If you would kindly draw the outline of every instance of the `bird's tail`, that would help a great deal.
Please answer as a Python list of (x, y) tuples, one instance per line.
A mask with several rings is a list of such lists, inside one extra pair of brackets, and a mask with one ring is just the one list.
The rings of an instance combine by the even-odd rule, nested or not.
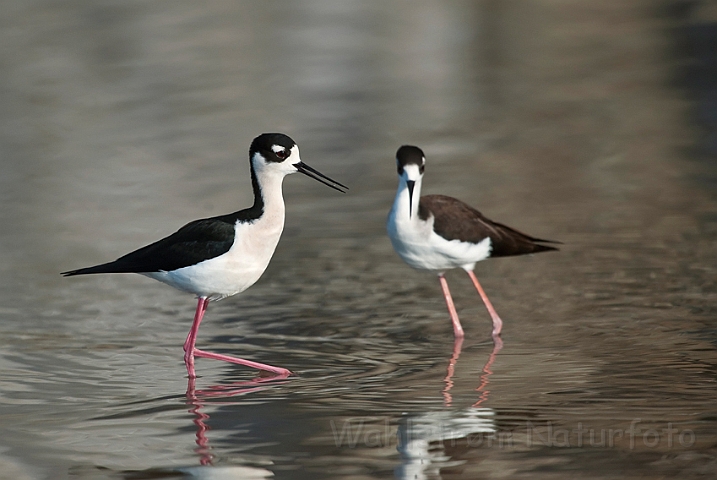
[(80, 275), (94, 274), (111, 273), (125, 273), (116, 267), (116, 262), (110, 262), (103, 264), (69, 271), (61, 272), (61, 275), (65, 277)]

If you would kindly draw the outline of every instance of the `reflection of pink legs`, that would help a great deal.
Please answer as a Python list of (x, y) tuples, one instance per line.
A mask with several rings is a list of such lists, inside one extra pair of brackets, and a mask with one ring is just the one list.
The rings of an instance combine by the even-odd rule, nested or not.
[(212, 464), (214, 457), (209, 446), (209, 442), (206, 433), (210, 428), (205, 421), (209, 419), (209, 415), (204, 413), (200, 410), (203, 405), (198, 402), (192, 402), (192, 408), (190, 408), (189, 412), (195, 415), (193, 422), (197, 428), (195, 435), (196, 437), (195, 443), (198, 445), (195, 451), (200, 457), (200, 464), (204, 466)]
[(464, 333), (453, 302), (447, 282), (443, 274), (439, 274), (439, 279), (450, 316), (453, 324), (454, 332), (454, 336), (456, 339), (464, 337)]
[(503, 348), (503, 343), (499, 335), (493, 334), (494, 348), (482, 370), (482, 374), (480, 378), (480, 383), (476, 390), (480, 395), (478, 400), (472, 407), (478, 407), (488, 398), (490, 391), (486, 389), (489, 383), (489, 378), (492, 373), (491, 368), (496, 359), (497, 354)]
[[(489, 383), (489, 377), (493, 374), (491, 368), (496, 359), (498, 353), (503, 347), (503, 343), (501, 339), (497, 334), (493, 336), (494, 347), (486, 363), (483, 367), (479, 385), (475, 390), (481, 394), (473, 407), (477, 407), (488, 398), (490, 391), (486, 389)], [(457, 338), (454, 340), (453, 353), (447, 368), (447, 373), (444, 379), (445, 386), (442, 392), (444, 399), (444, 405), (448, 407), (452, 405), (452, 396), (450, 392), (454, 384), (452, 379), (454, 375), (457, 362), (460, 355), (463, 342), (463, 338)]]
[[(189, 412), (195, 415), (193, 422), (197, 427), (195, 435), (197, 447), (194, 451), (200, 456), (200, 465), (211, 465), (214, 459), (207, 435), (210, 428), (207, 424), (210, 416), (200, 410), (204, 407), (204, 399), (227, 398), (260, 391), (269, 388), (269, 384), (285, 378), (287, 376), (276, 376), (269, 378), (257, 378), (247, 381), (237, 382), (227, 385), (216, 385), (203, 390), (196, 390), (195, 383), (197, 382), (195, 377), (190, 376), (188, 380), (187, 393), (187, 402), (191, 407)], [(220, 403), (213, 402), (214, 406)]]
[(450, 391), (454, 384), (452, 380), (455, 370), (455, 366), (461, 353), (462, 344), (464, 339), (461, 337), (456, 337), (454, 341), (453, 353), (447, 368), (447, 373), (444, 379), (445, 386), (443, 390), (444, 402), (445, 406), (451, 406), (452, 402), (452, 396)]
[(498, 315), (484, 291), (481, 286), (472, 270), (466, 270), (483, 301), (492, 319), (493, 325), (493, 330), (492, 334), (495, 338), (495, 336), (500, 335), (502, 327), (502, 321)]
[(209, 303), (209, 299), (205, 297), (199, 297), (198, 303), (193, 323), (184, 345), (184, 349), (185, 353), (184, 358), (186, 367), (190, 378), (196, 378), (194, 366), (194, 356), (225, 361), (276, 374), (276, 375), (287, 376), (291, 374), (289, 370), (260, 363), (220, 354), (213, 353), (200, 350), (195, 347), (197, 335), (201, 321)]

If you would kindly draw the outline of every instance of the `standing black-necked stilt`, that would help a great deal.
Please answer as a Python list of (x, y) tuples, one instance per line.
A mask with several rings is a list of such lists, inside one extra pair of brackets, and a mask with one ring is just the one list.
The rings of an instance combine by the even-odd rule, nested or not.
[(195, 378), (194, 357), (210, 358), (239, 364), (281, 375), (290, 375), (289, 370), (246, 360), (200, 350), (195, 347), (199, 326), (210, 300), (218, 300), (243, 292), (257, 281), (266, 269), (280, 238), (284, 225), (285, 208), (282, 193), (283, 177), (298, 171), (343, 193), (347, 187), (333, 180), (302, 162), (297, 144), (287, 135), (276, 133), (265, 133), (254, 139), (250, 148), (250, 164), (254, 203), (252, 207), (231, 214), (192, 221), (170, 236), (121, 257), (113, 262), (61, 273), (65, 276), (105, 273), (139, 273), (198, 296), (198, 303), (193, 323), (184, 345), (184, 358), (189, 376)]
[(540, 243), (561, 243), (532, 237), (506, 226), (492, 221), (470, 206), (454, 198), (441, 195), (420, 196), (425, 160), (424, 152), (418, 147), (404, 145), (397, 152), (397, 163), (399, 182), (397, 193), (387, 223), (387, 231), (395, 250), (403, 260), (413, 268), (427, 270), (437, 273), (453, 325), (455, 338), (463, 337), (464, 333), (455, 309), (444, 274), (448, 270), (460, 267), (467, 272), (490, 314), (493, 322), (493, 337), (497, 338), (501, 331), (502, 322), (482, 288), (473, 271), (476, 262), (492, 257), (520, 255), (558, 249)]

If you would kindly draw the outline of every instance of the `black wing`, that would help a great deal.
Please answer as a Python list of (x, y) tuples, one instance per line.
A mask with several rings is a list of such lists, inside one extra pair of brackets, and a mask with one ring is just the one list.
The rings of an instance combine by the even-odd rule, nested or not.
[(491, 257), (519, 255), (554, 250), (558, 248), (539, 244), (542, 243), (560, 243), (560, 242), (536, 238), (499, 223), (493, 221), (487, 218), (477, 210), (466, 204), (454, 198), (442, 195), (429, 195), (421, 197), (419, 204), (419, 217), (425, 221), (430, 216), (434, 217), (433, 229), (439, 235), (449, 240), (477, 243), (490, 236), (492, 246)]
[(231, 247), (234, 241), (235, 226), (230, 216), (196, 220), (184, 226), (173, 234), (154, 243), (127, 254), (112, 262), (62, 273), (63, 276), (105, 273), (144, 273), (162, 271), (170, 271), (199, 263), (226, 253)]

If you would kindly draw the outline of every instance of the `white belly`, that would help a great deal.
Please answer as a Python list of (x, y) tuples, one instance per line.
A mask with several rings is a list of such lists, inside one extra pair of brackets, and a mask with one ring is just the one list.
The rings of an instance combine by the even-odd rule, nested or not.
[(190, 266), (171, 271), (150, 272), (145, 275), (181, 290), (214, 300), (225, 298), (243, 292), (257, 281), (266, 269), (278, 243), (283, 229), (283, 223), (266, 228), (261, 220), (255, 223), (238, 223), (235, 227), (235, 241), (229, 251), (222, 255)]
[(433, 217), (429, 217), (427, 221), (423, 221), (416, 217), (407, 221), (396, 221), (395, 216), (391, 213), (387, 227), (388, 233), (394, 248), (400, 257), (411, 267), (440, 273), (458, 267), (469, 269), (473, 269), (475, 263), (489, 257), (491, 250), (491, 241), (489, 236), (477, 243), (464, 242), (457, 240), (447, 240), (436, 234), (433, 230)]

